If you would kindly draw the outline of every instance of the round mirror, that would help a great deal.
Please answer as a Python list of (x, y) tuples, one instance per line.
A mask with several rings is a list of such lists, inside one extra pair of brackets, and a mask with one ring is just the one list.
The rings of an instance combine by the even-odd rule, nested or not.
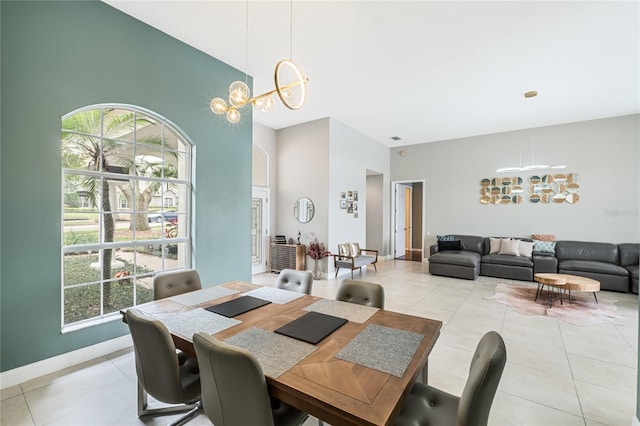
[(301, 223), (308, 223), (313, 218), (315, 211), (313, 202), (309, 198), (303, 197), (298, 199), (294, 205), (294, 215), (297, 220)]

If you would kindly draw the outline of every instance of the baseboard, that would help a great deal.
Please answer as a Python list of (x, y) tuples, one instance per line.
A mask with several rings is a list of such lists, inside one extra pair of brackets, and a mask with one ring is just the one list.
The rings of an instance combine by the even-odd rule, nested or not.
[(63, 354), (27, 365), (0, 373), (0, 389), (8, 388), (38, 377), (55, 372), (74, 365), (100, 357), (119, 350), (127, 348), (132, 346), (131, 336), (128, 334), (123, 336), (80, 349)]
[(632, 421), (631, 426), (640, 426), (640, 421), (637, 415), (632, 417)]

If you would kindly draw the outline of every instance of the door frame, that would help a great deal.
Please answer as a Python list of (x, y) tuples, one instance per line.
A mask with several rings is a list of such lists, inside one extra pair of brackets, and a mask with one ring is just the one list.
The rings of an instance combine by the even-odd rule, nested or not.
[[(395, 180), (391, 182), (391, 218), (390, 237), (391, 255), (392, 260), (396, 258), (396, 237), (395, 239), (397, 223), (396, 210), (395, 208), (396, 202), (396, 189), (398, 184), (422, 183), (422, 242), (423, 258), (424, 260), (425, 250), (426, 220), (426, 179), (407, 179), (405, 180)], [(411, 215), (412, 220), (413, 222), (413, 215)], [(411, 225), (413, 228), (413, 223)]]
[(255, 266), (251, 263), (252, 275), (263, 273), (268, 271), (269, 253), (270, 227), (270, 188), (264, 187), (252, 186), (252, 199), (260, 197), (265, 199), (264, 207), (262, 213), (263, 232), (262, 239), (262, 245), (263, 261), (260, 267)]

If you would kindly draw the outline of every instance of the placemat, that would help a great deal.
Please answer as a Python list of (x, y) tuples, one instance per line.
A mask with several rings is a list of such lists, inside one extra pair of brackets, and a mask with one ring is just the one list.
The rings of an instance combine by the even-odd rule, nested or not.
[(258, 328), (250, 328), (226, 340), (226, 343), (245, 349), (254, 355), (258, 360), (265, 374), (270, 377), (277, 378), (310, 354), (317, 349), (315, 346)]
[(197, 308), (192, 310), (174, 315), (159, 318), (167, 327), (170, 331), (191, 340), (195, 332), (201, 332), (209, 334), (214, 334), (241, 323), (241, 321), (209, 312), (201, 308)]
[(198, 291), (194, 291), (170, 297), (169, 300), (188, 306), (192, 306), (196, 305), (237, 293), (239, 291), (217, 286)]
[(339, 352), (334, 357), (381, 371), (401, 378), (423, 339), (424, 335), (403, 330), (394, 329), (389, 327), (373, 324), (369, 325)]
[(260, 299), (249, 296), (242, 296), (231, 300), (212, 306), (206, 308), (206, 310), (228, 317), (233, 317), (257, 308), (272, 303), (269, 301)]
[(316, 312), (308, 312), (308, 313), (285, 325), (274, 331), (277, 333), (307, 342), (315, 345), (343, 325), (349, 321), (345, 319)]
[(277, 288), (269, 287), (262, 287), (257, 289), (256, 289), (243, 293), (243, 295), (248, 295), (262, 299), (270, 301), (277, 304), (285, 304), (296, 299), (304, 296), (305, 294), (287, 290)]
[(328, 299), (323, 299), (304, 308), (304, 310), (318, 312), (346, 319), (353, 322), (361, 323), (365, 322), (380, 309), (372, 307), (334, 300)]

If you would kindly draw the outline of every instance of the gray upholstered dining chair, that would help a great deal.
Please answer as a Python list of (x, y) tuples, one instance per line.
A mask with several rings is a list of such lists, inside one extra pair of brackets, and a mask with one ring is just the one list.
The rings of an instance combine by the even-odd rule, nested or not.
[(502, 338), (496, 331), (490, 331), (483, 336), (478, 344), (472, 359), (468, 378), (461, 396), (458, 397), (419, 382), (414, 384), (394, 424), (398, 426), (421, 425), (449, 425), (486, 426), (491, 407), (507, 358), (506, 348)]
[(257, 359), (250, 353), (242, 349), (230, 345), (204, 333), (194, 333), (193, 341), (201, 374), (202, 386), (202, 402), (205, 413), (211, 422), (217, 426), (251, 425), (255, 426), (292, 425), (300, 425), (305, 421), (308, 415), (276, 399), (270, 398), (264, 373)]
[(192, 291), (201, 289), (202, 287), (198, 272), (194, 269), (188, 269), (184, 270), (174, 271), (156, 274), (153, 279), (154, 291), (154, 300), (158, 300)]
[(336, 300), (374, 307), (382, 309), (384, 308), (384, 289), (380, 284), (359, 280), (344, 279), (337, 291)]
[[(177, 352), (169, 331), (162, 322), (141, 312), (135, 308), (129, 308), (126, 313), (126, 320), (132, 336), (135, 356), (135, 362), (138, 381), (138, 416), (172, 414), (189, 411), (177, 420), (172, 425), (182, 424), (196, 414), (200, 406), (200, 379), (196, 357), (182, 352)], [(148, 408), (147, 393), (162, 403), (179, 405), (167, 406), (159, 408)]]
[(276, 288), (283, 289), (306, 294), (311, 295), (313, 280), (312, 272), (308, 271), (301, 271), (290, 269), (284, 269), (279, 272)]

